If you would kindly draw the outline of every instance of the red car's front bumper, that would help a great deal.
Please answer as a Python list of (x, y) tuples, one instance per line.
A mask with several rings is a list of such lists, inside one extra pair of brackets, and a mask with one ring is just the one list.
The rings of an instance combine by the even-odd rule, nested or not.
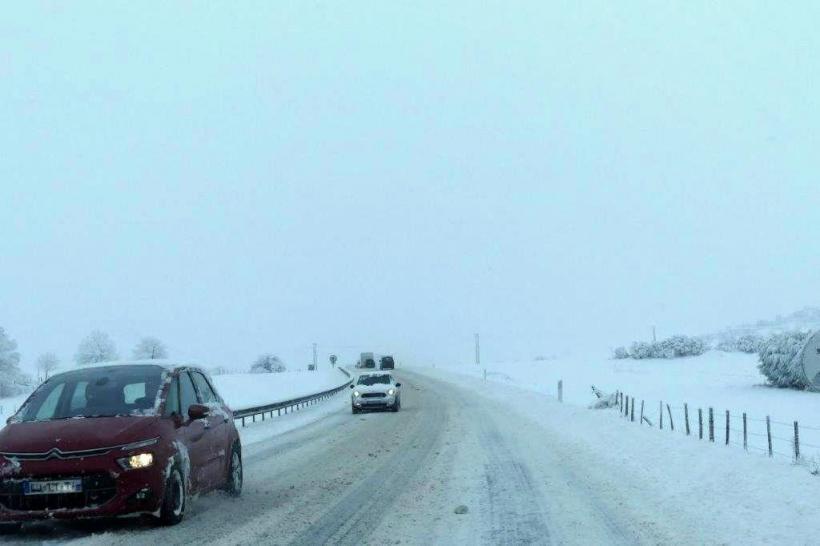
[[(73, 519), (114, 517), (158, 512), (161, 504), (165, 481), (164, 464), (159, 464), (160, 458), (156, 458), (153, 465), (144, 469), (124, 471), (111, 455), (75, 460), (28, 461), (12, 463), (15, 471), (0, 476), (0, 522), (19, 522), (48, 519)], [(83, 486), (83, 493), (60, 493), (37, 495), (25, 495), (23, 482), (42, 480), (60, 480), (81, 479)]]

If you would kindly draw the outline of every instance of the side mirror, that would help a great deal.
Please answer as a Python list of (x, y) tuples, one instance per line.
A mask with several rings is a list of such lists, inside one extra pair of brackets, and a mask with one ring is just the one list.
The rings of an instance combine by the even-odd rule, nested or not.
[(210, 413), (210, 409), (206, 406), (198, 404), (192, 404), (188, 409), (188, 416), (191, 420), (195, 420), (200, 419), (207, 417)]
[(401, 387), (401, 383), (395, 383), (395, 387), (399, 388)]
[(353, 389), (355, 387), (352, 383), (350, 386), (350, 389)]
[(9, 425), (13, 422), (12, 421), (13, 416), (11, 417), (10, 417), (6, 420), (6, 424)]

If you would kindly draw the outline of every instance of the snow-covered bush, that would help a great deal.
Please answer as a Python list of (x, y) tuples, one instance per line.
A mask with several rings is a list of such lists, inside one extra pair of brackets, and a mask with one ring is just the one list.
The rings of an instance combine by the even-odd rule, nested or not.
[(751, 334), (747, 334), (736, 338), (726, 338), (721, 340), (715, 347), (718, 350), (726, 352), (741, 352), (749, 354), (758, 353), (764, 340), (761, 336)]
[(254, 362), (251, 368), (251, 373), (280, 373), (286, 371), (286, 366), (277, 356), (270, 354), (263, 354)]
[(27, 379), (21, 371), (19, 367), (20, 355), (17, 351), (17, 343), (8, 337), (4, 329), (0, 326), (0, 398), (15, 396), (23, 392), (23, 386), (27, 383)]
[(659, 358), (668, 359), (702, 355), (706, 349), (706, 344), (699, 338), (678, 335), (667, 339), (652, 343), (644, 342), (634, 342), (631, 346), (627, 356), (636, 359), (644, 359)]
[(630, 356), (629, 351), (625, 347), (621, 346), (615, 348), (613, 352), (612, 359), (628, 359)]
[(706, 348), (705, 344), (699, 338), (677, 335), (657, 343), (658, 348), (657, 350), (659, 357), (666, 358), (677, 358), (691, 356), (698, 356), (704, 353)]
[(133, 350), (133, 358), (137, 360), (147, 360), (164, 359), (168, 358), (168, 351), (162, 341), (155, 337), (148, 336), (141, 339)]
[(656, 358), (656, 353), (654, 344), (645, 342), (634, 342), (630, 347), (629, 354), (632, 359), (643, 359)]
[(738, 351), (750, 354), (756, 353), (760, 351), (764, 339), (760, 336), (754, 335), (743, 335), (737, 341), (736, 346)]
[(84, 365), (114, 360), (118, 358), (115, 346), (108, 334), (98, 330), (93, 331), (81, 342), (75, 355), (75, 362), (79, 365)]
[(772, 385), (780, 387), (800, 389), (808, 388), (809, 384), (804, 374), (801, 361), (801, 351), (809, 336), (808, 332), (794, 331), (784, 333), (774, 334), (761, 343), (759, 354), (759, 369)]

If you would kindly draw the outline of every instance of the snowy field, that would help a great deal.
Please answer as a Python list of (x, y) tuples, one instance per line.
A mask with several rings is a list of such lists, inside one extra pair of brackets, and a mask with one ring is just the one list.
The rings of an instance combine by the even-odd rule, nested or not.
[[(771, 388), (765, 385), (765, 379), (757, 370), (757, 355), (710, 351), (701, 356), (666, 360), (611, 360), (605, 355), (585, 357), (565, 357), (552, 360), (491, 363), (478, 367), (474, 365), (438, 366), (453, 372), (481, 377), (486, 366), (489, 381), (507, 383), (556, 397), (558, 380), (563, 380), (564, 402), (584, 407), (594, 401), (591, 385), (609, 393), (618, 390), (638, 399), (635, 412), (639, 412), (641, 399), (646, 403), (645, 415), (657, 426), (660, 401), (670, 406), (677, 433), (683, 433), (684, 403), (688, 404), (692, 429), (697, 435), (697, 409), (703, 408), (705, 421), (709, 406), (714, 408), (716, 441), (725, 442), (725, 411), (730, 410), (730, 443), (742, 447), (742, 413), (747, 412), (750, 451), (763, 453), (767, 446), (765, 418), (769, 415), (772, 421), (773, 448), (776, 457), (789, 461), (792, 457), (793, 421), (798, 420), (800, 427), (801, 454), (808, 458), (820, 456), (820, 393)], [(669, 429), (668, 415), (664, 409), (664, 427)]]

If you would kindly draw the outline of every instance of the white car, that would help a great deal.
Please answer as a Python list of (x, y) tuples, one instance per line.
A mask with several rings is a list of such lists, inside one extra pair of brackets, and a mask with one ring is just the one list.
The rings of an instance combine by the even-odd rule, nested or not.
[(364, 410), (373, 409), (388, 409), (394, 412), (399, 412), (401, 405), (401, 384), (396, 382), (394, 377), (390, 373), (377, 372), (361, 374), (350, 388), (352, 389), (351, 398), (352, 413), (356, 414)]

